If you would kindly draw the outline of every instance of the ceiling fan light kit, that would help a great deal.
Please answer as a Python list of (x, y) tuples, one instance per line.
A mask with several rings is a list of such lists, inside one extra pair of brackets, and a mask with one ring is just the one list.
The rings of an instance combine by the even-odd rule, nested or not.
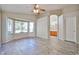
[(41, 7), (37, 4), (35, 4), (34, 7), (33, 12), (38, 15), (42, 13), (40, 12), (44, 12), (46, 10), (39, 8)]

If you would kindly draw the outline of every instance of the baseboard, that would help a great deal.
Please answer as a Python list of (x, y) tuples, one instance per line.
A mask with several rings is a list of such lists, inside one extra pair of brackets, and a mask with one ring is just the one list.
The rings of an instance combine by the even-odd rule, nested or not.
[(44, 39), (48, 40), (48, 39), (36, 36), (38, 37), (35, 38)]
[(65, 40), (63, 41), (70, 42), (76, 44), (78, 43), (71, 41)]
[(5, 42), (2, 43), (2, 45), (7, 43), (19, 40), (23, 39), (34, 38), (36, 37), (22, 37), (24, 38), (15, 39)]

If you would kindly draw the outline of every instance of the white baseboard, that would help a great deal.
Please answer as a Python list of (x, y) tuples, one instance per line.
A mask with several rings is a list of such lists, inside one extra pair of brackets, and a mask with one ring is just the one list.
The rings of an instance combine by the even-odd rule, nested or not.
[(48, 39), (36, 36), (36, 38), (43, 39), (49, 40)]
[(78, 43), (76, 42), (66, 40), (63, 41), (70, 42), (76, 44)]

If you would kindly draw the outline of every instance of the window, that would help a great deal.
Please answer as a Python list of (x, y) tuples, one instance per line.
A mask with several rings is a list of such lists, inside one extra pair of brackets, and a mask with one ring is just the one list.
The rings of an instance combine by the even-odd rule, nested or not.
[(28, 22), (22, 22), (22, 32), (28, 32)]
[(26, 32), (28, 32), (28, 22), (19, 21), (15, 21), (15, 33)]
[(13, 20), (8, 18), (8, 33), (11, 34), (14, 32), (15, 33), (19, 33), (24, 32), (22, 33), (30, 32), (34, 32), (34, 22), (24, 21), (17, 20)]
[(20, 33), (21, 31), (21, 22), (19, 21), (15, 21), (15, 33)]
[(58, 16), (56, 15), (51, 15), (50, 18), (50, 31), (57, 31), (58, 27), (57, 29), (57, 22)]
[(29, 22), (29, 32), (33, 32), (34, 30), (34, 22)]
[(9, 18), (8, 19), (8, 34), (12, 34), (13, 32), (13, 20)]

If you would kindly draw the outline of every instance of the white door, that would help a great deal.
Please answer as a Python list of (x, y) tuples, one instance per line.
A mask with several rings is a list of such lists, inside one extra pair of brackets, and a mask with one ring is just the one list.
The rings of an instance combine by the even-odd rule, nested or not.
[(76, 42), (76, 16), (70, 16), (66, 17), (66, 40), (74, 42)]

